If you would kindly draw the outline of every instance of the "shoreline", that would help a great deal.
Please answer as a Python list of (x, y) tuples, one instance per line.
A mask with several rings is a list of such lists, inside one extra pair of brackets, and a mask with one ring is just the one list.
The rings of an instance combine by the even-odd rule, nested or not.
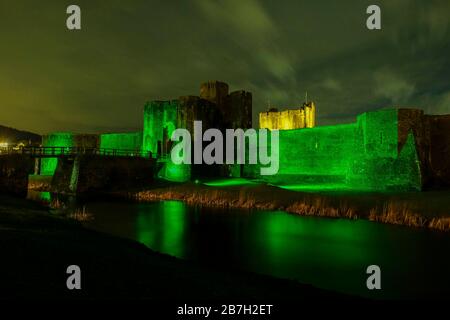
[(370, 193), (360, 195), (356, 194), (326, 194), (292, 191), (273, 186), (261, 184), (252, 184), (240, 186), (216, 187), (192, 183), (186, 183), (166, 187), (130, 192), (116, 192), (110, 193), (114, 196), (140, 202), (171, 200), (179, 200), (191, 205), (199, 205), (209, 207), (282, 211), (303, 216), (312, 216), (332, 218), (359, 219), (366, 219), (371, 221), (410, 227), (423, 228), (446, 232), (450, 232), (450, 212), (446, 214), (441, 212), (431, 214), (426, 213), (415, 207), (414, 194), (408, 199), (399, 200), (382, 194)]
[[(3, 248), (0, 269), (3, 278), (0, 290), (0, 299), (34, 298), (45, 299), (109, 299), (113, 298), (167, 300), (172, 299), (199, 299), (213, 301), (233, 298), (246, 299), (304, 300), (308, 301), (323, 300), (364, 300), (359, 297), (321, 289), (292, 280), (284, 279), (238, 270), (204, 266), (194, 261), (184, 260), (154, 251), (138, 242), (91, 230), (82, 226), (79, 222), (51, 215), (45, 207), (31, 201), (0, 195), (0, 244)], [(68, 290), (65, 285), (67, 277), (66, 267), (73, 264), (79, 265), (82, 271), (82, 290)]]

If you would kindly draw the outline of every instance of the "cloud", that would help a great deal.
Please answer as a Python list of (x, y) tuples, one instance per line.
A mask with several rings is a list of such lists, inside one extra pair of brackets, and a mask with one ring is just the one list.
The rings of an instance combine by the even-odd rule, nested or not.
[(377, 70), (374, 75), (375, 86), (374, 91), (378, 96), (389, 99), (391, 103), (398, 104), (404, 104), (408, 102), (409, 98), (413, 95), (414, 91), (414, 85), (410, 83), (397, 74), (394, 73), (388, 70)]
[(438, 100), (435, 107), (433, 108), (434, 114), (450, 114), (450, 91), (448, 91), (441, 95)]
[(0, 97), (0, 123), (41, 132), (54, 130), (99, 131), (142, 126), (142, 110), (145, 102), (154, 99), (173, 99), (181, 95), (198, 94), (200, 82), (208, 80), (221, 80), (229, 83), (232, 90), (244, 89), (252, 92), (254, 120), (258, 118), (258, 112), (265, 110), (269, 101), (277, 107), (301, 105), (306, 91), (316, 103), (320, 125), (337, 123), (350, 119), (360, 113), (393, 104), (424, 108), (430, 113), (447, 113), (450, 88), (450, 38), (448, 14), (450, 2), (446, 0), (419, 1), (415, 0), (379, 0), (382, 11), (382, 31), (373, 33), (365, 27), (366, 2), (358, 0), (340, 2), (320, 1), (291, 1), (281, 4), (268, 0), (198, 0), (180, 2), (136, 0), (130, 6), (120, 1), (78, 0), (82, 13), (82, 31), (74, 33), (65, 28), (65, 1), (49, 1), (41, 6), (32, 6), (31, 0), (24, 0), (0, 5), (0, 21), (8, 28), (0, 28), (0, 53)]
[[(237, 43), (239, 47), (246, 51), (251, 59), (257, 59), (255, 68), (258, 68), (266, 71), (272, 76), (279, 80), (292, 81), (295, 72), (291, 60), (279, 48), (280, 44), (278, 43), (279, 31), (276, 24), (259, 1), (255, 0), (240, 1), (236, 0), (218, 1), (210, 1), (198, 0), (196, 3), (208, 21), (216, 27), (223, 36)], [(237, 59), (242, 59), (238, 55)], [(261, 70), (257, 71), (261, 74)]]
[(338, 91), (342, 90), (342, 86), (341, 85), (336, 79), (329, 77), (327, 77), (322, 83), (323, 88), (328, 90), (331, 91)]
[(268, 38), (273, 37), (277, 32), (275, 25), (261, 4), (256, 0), (248, 0), (244, 1), (234, 0), (225, 0), (213, 1), (197, 0), (196, 4), (210, 21), (210, 23), (223, 27), (228, 30), (230, 36), (244, 37), (250, 42), (257, 42), (262, 43), (268, 40)]

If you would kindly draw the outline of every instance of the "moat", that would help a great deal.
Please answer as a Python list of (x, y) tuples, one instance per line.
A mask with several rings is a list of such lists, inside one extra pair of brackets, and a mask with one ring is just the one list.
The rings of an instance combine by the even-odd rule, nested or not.
[[(206, 266), (225, 269), (239, 269), (297, 281), (330, 290), (378, 298), (450, 297), (450, 258), (447, 253), (450, 248), (450, 238), (447, 233), (429, 230), (389, 225), (360, 220), (331, 219), (312, 217), (302, 217), (278, 211), (270, 211), (215, 209), (189, 206), (179, 201), (165, 201), (145, 203), (135, 203), (119, 201), (82, 201), (73, 199), (68, 201), (70, 210), (84, 208), (93, 218), (83, 223), (86, 227), (99, 231), (136, 240), (156, 251), (184, 259), (197, 261)], [(366, 267), (372, 264), (380, 265), (382, 272), (382, 291), (370, 292), (366, 289)], [(31, 193), (31, 198), (51, 200), (51, 195), (46, 193)]]

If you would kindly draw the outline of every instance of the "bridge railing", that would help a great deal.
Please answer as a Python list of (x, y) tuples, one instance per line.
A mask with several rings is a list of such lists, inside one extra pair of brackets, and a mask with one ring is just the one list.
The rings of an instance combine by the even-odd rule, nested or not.
[(140, 150), (114, 149), (112, 148), (96, 148), (74, 147), (21, 147), (17, 148), (13, 147), (2, 147), (0, 150), (0, 155), (13, 154), (18, 154), (34, 156), (39, 157), (50, 157), (85, 155), (117, 156), (118, 157), (132, 157), (151, 158), (151, 152), (143, 152)]

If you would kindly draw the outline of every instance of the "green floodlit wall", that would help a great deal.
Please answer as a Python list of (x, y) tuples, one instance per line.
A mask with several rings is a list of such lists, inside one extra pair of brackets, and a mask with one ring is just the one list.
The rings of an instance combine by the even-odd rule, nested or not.
[(291, 175), (304, 176), (305, 180), (315, 176), (318, 178), (322, 176), (333, 177), (337, 179), (342, 178), (346, 175), (348, 167), (348, 163), (353, 160), (354, 155), (353, 151), (357, 144), (357, 133), (358, 129), (356, 124), (320, 127), (313, 129), (307, 129), (285, 130), (280, 131), (280, 158), (279, 175)]
[[(58, 133), (54, 133), (44, 136), (43, 141), (43, 147), (72, 147), (75, 145), (74, 136), (72, 133), (66, 132), (60, 132)], [(57, 166), (58, 160), (57, 158), (41, 158), (41, 175), (53, 175), (55, 171)]]
[(177, 124), (178, 100), (174, 100), (170, 101), (152, 101), (147, 103), (144, 108), (143, 140), (142, 150), (146, 152), (151, 152), (155, 156), (157, 155), (158, 147), (158, 141), (164, 141), (163, 132), (165, 128), (167, 131), (167, 136), (170, 140), (172, 133), (176, 128)]
[(174, 164), (172, 161), (171, 163), (170, 158), (163, 165), (161, 169), (158, 173), (158, 177), (168, 181), (177, 182), (185, 182), (190, 180), (191, 176), (191, 165), (185, 164)]
[[(283, 130), (279, 131), (280, 138), (279, 143), (280, 164), (278, 173), (273, 176), (263, 176), (259, 177), (273, 183), (283, 185), (312, 185), (334, 184), (338, 189), (342, 187), (361, 190), (421, 189), (419, 164), (413, 135), (411, 133), (403, 149), (398, 154), (398, 130), (397, 109), (383, 109), (378, 111), (370, 112), (360, 115), (355, 123), (293, 130)], [(247, 175), (258, 176), (259, 167), (247, 165), (244, 171)]]
[(100, 148), (105, 149), (109, 149), (132, 150), (141, 150), (142, 144), (142, 132), (133, 132), (129, 133), (109, 133), (100, 135)]

